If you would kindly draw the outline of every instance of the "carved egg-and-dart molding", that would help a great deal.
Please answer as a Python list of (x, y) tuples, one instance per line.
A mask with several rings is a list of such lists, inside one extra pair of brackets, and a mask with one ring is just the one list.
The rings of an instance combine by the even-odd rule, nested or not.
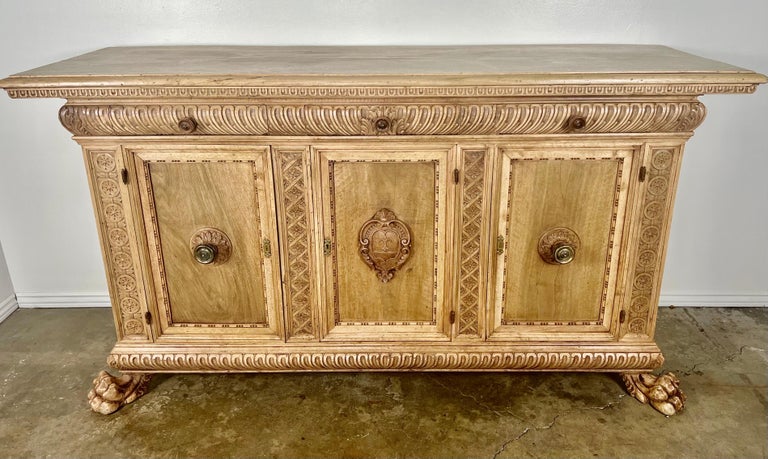
[(398, 219), (394, 212), (386, 208), (382, 208), (374, 214), (373, 218), (364, 223), (359, 234), (359, 251), (363, 260), (371, 269), (375, 270), (377, 276), (381, 282), (388, 283), (394, 276), (396, 271), (406, 262), (410, 255), (411, 245), (411, 234), (406, 224)]

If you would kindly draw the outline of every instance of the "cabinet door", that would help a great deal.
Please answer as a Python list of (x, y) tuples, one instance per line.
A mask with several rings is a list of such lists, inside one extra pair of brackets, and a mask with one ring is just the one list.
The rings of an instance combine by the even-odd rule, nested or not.
[(619, 266), (619, 256), (633, 151), (580, 148), (545, 151), (511, 147), (499, 149), (501, 168), (499, 184), (496, 188), (499, 218), (496, 244), (495, 287), (491, 339), (561, 340), (566, 339), (613, 339), (613, 301)]
[(325, 292), (324, 302), (325, 340), (449, 340), (448, 316), (450, 296), (445, 294), (446, 276), (446, 242), (451, 230), (446, 178), (453, 158), (453, 147), (415, 146), (411, 147), (378, 145), (319, 147), (314, 150), (321, 170), (319, 176), (323, 213), (322, 222)]
[(273, 189), (268, 148), (212, 147), (205, 151), (173, 147), (133, 148), (147, 238), (148, 250), (162, 335), (167, 338), (173, 335), (191, 337), (196, 334), (250, 338), (278, 339), (283, 336), (278, 277), (279, 270), (275, 228)]

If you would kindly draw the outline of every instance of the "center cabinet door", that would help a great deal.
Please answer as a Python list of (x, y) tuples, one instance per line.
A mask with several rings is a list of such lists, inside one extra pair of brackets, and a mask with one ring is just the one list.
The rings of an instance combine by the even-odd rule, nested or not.
[(318, 162), (321, 195), (325, 294), (324, 299), (325, 340), (364, 341), (449, 340), (450, 295), (446, 295), (446, 241), (451, 240), (447, 178), (453, 167), (453, 147), (428, 145), (346, 145), (342, 146), (318, 146), (313, 151)]
[(268, 147), (224, 147), (191, 148), (165, 146), (129, 148), (133, 156), (147, 237), (148, 258), (151, 267), (161, 339), (192, 339), (196, 338), (257, 339), (282, 341), (283, 333), (273, 188)]

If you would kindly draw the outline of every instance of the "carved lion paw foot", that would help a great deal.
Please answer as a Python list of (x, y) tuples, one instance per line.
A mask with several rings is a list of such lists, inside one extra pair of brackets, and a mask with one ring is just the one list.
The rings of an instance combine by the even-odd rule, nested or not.
[(105, 371), (101, 371), (97, 377), (93, 380), (93, 387), (88, 394), (89, 404), (92, 410), (105, 415), (113, 413), (123, 406), (134, 401), (146, 393), (148, 384), (151, 378), (150, 374), (127, 374), (117, 377), (113, 376)]
[(632, 374), (623, 373), (622, 378), (628, 391), (633, 397), (643, 403), (649, 404), (657, 410), (665, 415), (670, 416), (675, 414), (683, 409), (686, 398), (684, 394), (679, 388), (680, 381), (673, 373), (667, 373), (657, 376), (650, 373)]

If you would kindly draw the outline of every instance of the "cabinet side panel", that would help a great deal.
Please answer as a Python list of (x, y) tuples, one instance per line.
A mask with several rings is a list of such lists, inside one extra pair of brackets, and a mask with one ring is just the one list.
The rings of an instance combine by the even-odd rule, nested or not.
[(135, 234), (131, 230), (134, 226), (126, 187), (121, 177), (124, 166), (122, 156), (118, 148), (84, 146), (84, 157), (91, 189), (112, 305), (119, 340), (151, 340), (151, 332), (145, 324), (145, 315), (147, 311), (146, 298), (140, 289), (143, 284)]

